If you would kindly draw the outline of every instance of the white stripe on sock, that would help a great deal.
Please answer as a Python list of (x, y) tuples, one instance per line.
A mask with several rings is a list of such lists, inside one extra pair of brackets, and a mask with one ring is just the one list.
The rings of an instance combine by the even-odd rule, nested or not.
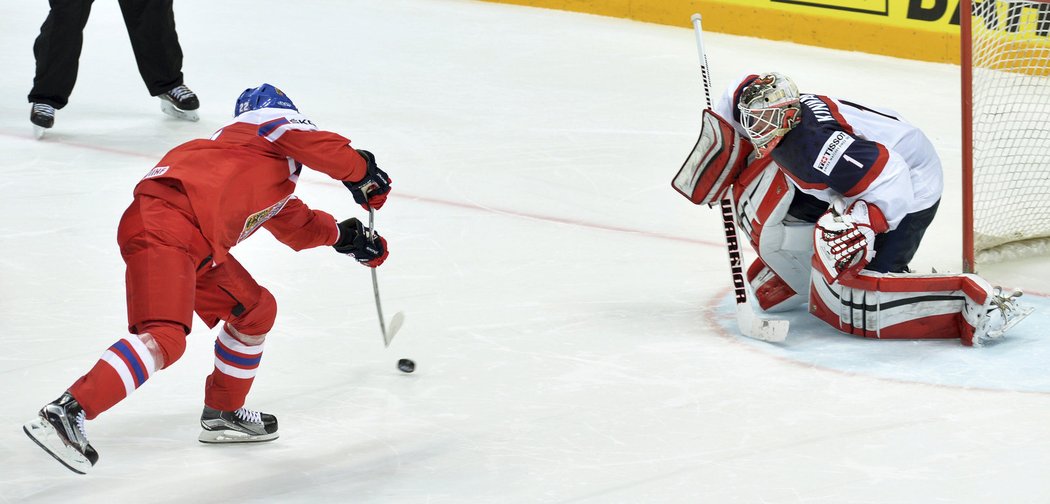
[(100, 360), (104, 361), (110, 365), (115, 370), (125, 386), (126, 396), (130, 395), (135, 389), (135, 382), (131, 371), (123, 359), (112, 351), (108, 350), (101, 356)]
[(235, 378), (245, 379), (254, 378), (256, 375), (257, 368), (247, 369), (232, 366), (222, 361), (216, 356), (214, 365), (216, 369), (222, 373)]

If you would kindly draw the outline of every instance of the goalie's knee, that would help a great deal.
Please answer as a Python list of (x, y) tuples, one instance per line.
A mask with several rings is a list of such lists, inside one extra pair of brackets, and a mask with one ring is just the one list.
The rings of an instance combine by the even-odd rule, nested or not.
[(758, 305), (763, 311), (770, 312), (787, 311), (795, 308), (805, 301), (804, 297), (791, 288), (788, 284), (759, 258), (752, 263), (747, 272), (747, 278), (753, 289)]

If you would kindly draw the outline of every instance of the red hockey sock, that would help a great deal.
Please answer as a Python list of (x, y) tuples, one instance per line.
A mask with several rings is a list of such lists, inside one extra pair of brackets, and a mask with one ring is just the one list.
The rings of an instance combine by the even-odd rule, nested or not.
[(224, 324), (216, 339), (215, 348), (215, 365), (213, 373), (206, 379), (205, 406), (223, 411), (233, 411), (242, 407), (255, 377), (262, 355), (265, 336), (247, 336)]
[(103, 354), (90, 371), (75, 382), (68, 390), (84, 409), (87, 419), (92, 419), (122, 400), (146, 381), (156, 371), (157, 366), (152, 353), (137, 335), (129, 335), (110, 346)]

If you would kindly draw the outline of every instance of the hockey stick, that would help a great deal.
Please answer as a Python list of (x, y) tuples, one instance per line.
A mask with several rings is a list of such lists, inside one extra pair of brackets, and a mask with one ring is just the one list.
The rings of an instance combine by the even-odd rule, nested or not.
[[(392, 340), (403, 324), (405, 318), (403, 312), (396, 312), (391, 320), (389, 330), (387, 329), (379, 295), (376, 268), (370, 268), (377, 311), (385, 347), (389, 347)], [(367, 236), (370, 241), (373, 241), (374, 217), (374, 209), (368, 204), (369, 218), (369, 230)], [(365, 196), (367, 201), (367, 192)]]
[[(744, 336), (770, 342), (780, 342), (786, 339), (789, 328), (789, 321), (763, 319), (756, 317), (747, 295), (747, 283), (744, 278), (742, 269), (743, 259), (736, 232), (735, 206), (731, 191), (720, 203), (727, 250), (729, 257), (736, 301), (736, 310), (738, 330)], [(708, 111), (712, 109), (709, 72), (702, 37), (701, 15), (697, 13), (691, 17), (694, 29), (699, 57), (703, 88)]]

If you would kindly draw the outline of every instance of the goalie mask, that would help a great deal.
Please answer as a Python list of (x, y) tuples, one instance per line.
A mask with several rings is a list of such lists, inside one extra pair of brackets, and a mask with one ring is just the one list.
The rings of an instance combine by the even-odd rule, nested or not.
[(797, 125), (801, 117), (799, 101), (800, 96), (797, 87), (788, 77), (778, 73), (767, 73), (756, 78), (741, 91), (737, 106), (740, 113), (740, 121), (755, 147), (757, 157), (764, 157), (776, 146), (784, 135)]

